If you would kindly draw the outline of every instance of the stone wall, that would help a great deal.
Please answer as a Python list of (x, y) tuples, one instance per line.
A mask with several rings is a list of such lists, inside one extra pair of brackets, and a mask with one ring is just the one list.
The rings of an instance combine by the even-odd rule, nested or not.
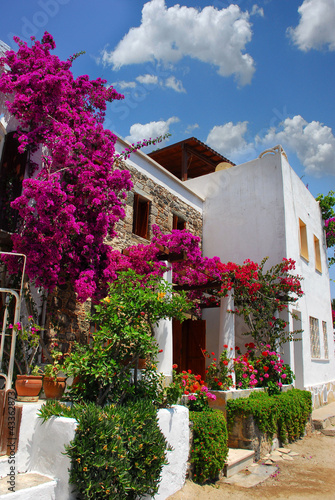
[(88, 338), (90, 327), (90, 323), (87, 318), (87, 316), (91, 309), (91, 300), (81, 304), (77, 301), (74, 292), (70, 284), (66, 283), (55, 288), (53, 292), (49, 295), (47, 300), (46, 317), (44, 340), (48, 347), (53, 341), (57, 341), (60, 350), (65, 353), (70, 351), (72, 343), (75, 341), (82, 343), (86, 343)]
[(163, 233), (170, 233), (173, 227), (173, 215), (176, 215), (186, 221), (186, 229), (197, 236), (202, 237), (202, 214), (184, 201), (174, 194), (167, 188), (147, 177), (130, 165), (123, 163), (118, 168), (127, 168), (131, 174), (134, 187), (132, 191), (128, 193), (126, 204), (126, 215), (125, 219), (119, 221), (116, 226), (118, 237), (110, 242), (113, 247), (121, 250), (131, 245), (141, 244), (148, 244), (150, 241), (133, 234), (133, 215), (134, 193), (137, 193), (151, 202), (149, 220), (149, 240), (153, 236), (151, 228), (153, 224), (157, 224), (161, 229)]
[[(165, 187), (149, 178), (132, 166), (123, 162), (118, 165), (119, 169), (126, 168), (131, 172), (134, 188), (128, 194), (126, 202), (126, 217), (115, 225), (118, 237), (107, 241), (113, 248), (121, 250), (131, 245), (141, 244), (149, 244), (149, 240), (133, 234), (133, 215), (134, 193), (137, 193), (150, 201), (149, 230), (149, 238), (152, 239), (152, 225), (157, 224), (161, 229), (163, 233), (171, 233), (174, 214), (186, 221), (186, 229), (197, 236), (202, 237), (202, 214), (170, 191)], [(75, 340), (85, 342), (89, 332), (90, 325), (86, 318), (89, 311), (91, 306), (90, 301), (82, 305), (76, 302), (75, 295), (70, 286), (66, 284), (57, 288), (48, 298), (47, 308), (46, 341), (47, 345), (55, 337), (65, 353), (71, 346), (71, 342)]]

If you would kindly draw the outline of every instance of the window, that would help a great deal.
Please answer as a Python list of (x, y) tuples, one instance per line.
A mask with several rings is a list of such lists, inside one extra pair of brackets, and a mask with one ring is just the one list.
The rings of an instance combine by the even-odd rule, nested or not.
[(300, 254), (304, 259), (308, 261), (309, 259), (308, 249), (307, 238), (307, 230), (306, 225), (300, 218), (299, 220), (299, 224), (300, 244)]
[(145, 239), (149, 239), (149, 221), (150, 205), (150, 201), (139, 195), (140, 194), (134, 193), (133, 220), (133, 233)]
[(310, 318), (310, 333), (311, 353), (311, 357), (314, 358), (319, 358), (321, 357), (320, 352), (320, 345), (319, 326), (319, 322), (317, 318), (311, 317)]
[(14, 232), (16, 228), (18, 216), (18, 211), (11, 208), (9, 204), (21, 195), (22, 187), (22, 182), (24, 178), (27, 159), (27, 153), (18, 153), (19, 142), (18, 139), (14, 137), (15, 132), (10, 132), (5, 137), (5, 141), (3, 147), (3, 151), (0, 166), (0, 184), (1, 188), (0, 195), (0, 228), (9, 232)]
[(186, 229), (186, 220), (185, 220), (181, 217), (175, 214), (173, 214), (173, 225), (172, 229), (176, 229), (181, 230)]
[(320, 248), (320, 242), (318, 238), (314, 235), (314, 240), (315, 258), (315, 270), (321, 273), (322, 271), (321, 259)]
[(324, 357), (325, 359), (329, 359), (328, 341), (327, 326), (327, 322), (323, 321), (322, 322), (323, 334), (324, 352)]

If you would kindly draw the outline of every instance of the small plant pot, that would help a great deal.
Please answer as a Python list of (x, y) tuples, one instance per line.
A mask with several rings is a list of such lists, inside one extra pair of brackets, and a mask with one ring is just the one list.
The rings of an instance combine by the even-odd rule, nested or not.
[(55, 400), (61, 399), (65, 390), (66, 384), (66, 377), (57, 377), (57, 379), (55, 379), (51, 377), (44, 377), (43, 380), (43, 388), (46, 399), (57, 399)]
[(15, 387), (17, 394), (17, 400), (19, 401), (34, 402), (38, 401), (38, 397), (40, 392), (42, 388), (42, 376), (26, 375), (17, 375), (16, 384), (15, 382)]

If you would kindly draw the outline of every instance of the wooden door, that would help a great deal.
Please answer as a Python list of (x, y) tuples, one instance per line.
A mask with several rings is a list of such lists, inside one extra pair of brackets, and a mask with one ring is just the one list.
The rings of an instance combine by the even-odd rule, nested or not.
[(11, 389), (6, 391), (1, 389), (0, 394), (0, 455), (10, 455), (17, 452), (19, 438), (19, 434), (22, 412), (22, 406), (17, 406), (15, 403), (15, 391)]
[(192, 373), (201, 375), (203, 381), (205, 377), (205, 357), (202, 351), (206, 349), (206, 320), (198, 320), (194, 321), (190, 320), (186, 320), (182, 323), (175, 320), (173, 322), (173, 363), (178, 365), (177, 371), (192, 370)]

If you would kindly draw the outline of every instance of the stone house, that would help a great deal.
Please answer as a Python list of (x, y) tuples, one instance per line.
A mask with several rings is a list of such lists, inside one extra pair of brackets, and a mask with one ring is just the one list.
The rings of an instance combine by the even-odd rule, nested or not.
[[(194, 137), (160, 149), (147, 155), (139, 150), (120, 166), (131, 171), (134, 187), (126, 199), (126, 218), (117, 224), (118, 238), (110, 242), (113, 247), (121, 250), (131, 245), (150, 241), (152, 224), (158, 224), (163, 232), (185, 228), (202, 239), (203, 254), (209, 257), (218, 256), (222, 262), (233, 261), (241, 265), (246, 258), (259, 262), (267, 255), (269, 267), (285, 258), (293, 258), (297, 264), (297, 274), (302, 275), (305, 294), (294, 307), (298, 320), (287, 317), (291, 329), (303, 329), (302, 339), (284, 346), (283, 357), (296, 374), (295, 387), (308, 388), (312, 392), (316, 406), (334, 399), (335, 383), (335, 363), (332, 330), (331, 302), (325, 237), (319, 205), (289, 165), (286, 155), (280, 146), (266, 152), (255, 160), (239, 165), (234, 164)], [(159, 360), (159, 369), (167, 378), (171, 377), (174, 361), (182, 368), (204, 374), (205, 362), (201, 349), (206, 348), (219, 354), (221, 345), (244, 345), (246, 340), (241, 334), (242, 326), (234, 315), (226, 314), (233, 297), (222, 299), (220, 308), (204, 310), (201, 321), (188, 320), (181, 325), (167, 321), (161, 323), (157, 331), (157, 337), (163, 351)], [(9, 202), (20, 194), (26, 173), (26, 156), (17, 154), (17, 143), (13, 133), (18, 125), (13, 118), (4, 114), (0, 99), (0, 222), (0, 251), (10, 251), (10, 233), (15, 229), (9, 225), (15, 222), (9, 208)], [(53, 310), (66, 343), (87, 333), (86, 309), (90, 306), (79, 306), (66, 286), (49, 297), (48, 308)], [(10, 200), (2, 188), (11, 175), (12, 192)], [(119, 153), (129, 145), (119, 137), (115, 150)], [(9, 48), (1, 44), (0, 51)]]

